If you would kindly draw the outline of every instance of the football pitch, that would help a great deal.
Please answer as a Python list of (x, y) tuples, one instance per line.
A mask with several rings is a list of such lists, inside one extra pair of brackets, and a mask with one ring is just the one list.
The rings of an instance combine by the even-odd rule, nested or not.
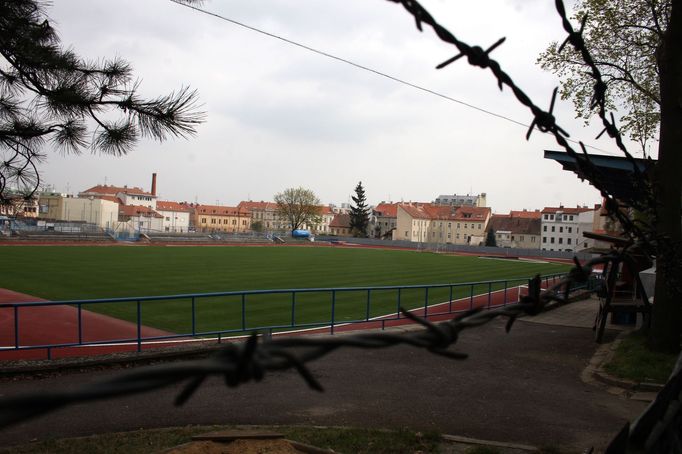
[[(109, 247), (82, 246), (0, 246), (0, 287), (51, 300), (89, 299), (238, 291), (247, 290), (442, 284), (531, 277), (538, 273), (542, 275), (560, 273), (568, 269), (567, 265), (552, 263), (536, 263), (398, 250), (322, 247), (156, 247), (113, 246)], [(248, 327), (291, 324), (292, 294), (249, 295), (245, 305), (240, 296), (197, 298), (195, 323), (197, 332), (236, 329), (246, 322)], [(335, 321), (354, 320), (396, 312), (396, 291), (373, 291), (369, 310), (366, 304), (366, 291), (339, 292), (335, 300), (336, 308)], [(142, 324), (179, 333), (191, 332), (191, 298), (144, 302), (142, 310)], [(330, 318), (330, 292), (297, 293), (295, 323), (327, 323)], [(135, 303), (85, 304), (85, 309), (132, 321), (137, 320)], [(402, 291), (401, 305), (410, 308), (424, 306), (424, 289)], [(429, 304), (447, 301), (449, 289), (432, 290), (428, 297)], [(454, 297), (465, 297), (470, 291), (485, 293), (487, 285), (455, 289)], [(246, 309), (242, 318), (242, 306)]]

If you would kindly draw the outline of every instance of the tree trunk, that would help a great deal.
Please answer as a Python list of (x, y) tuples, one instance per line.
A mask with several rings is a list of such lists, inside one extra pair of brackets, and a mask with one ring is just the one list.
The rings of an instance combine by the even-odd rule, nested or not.
[(655, 298), (653, 309), (652, 328), (649, 335), (650, 345), (654, 350), (676, 352), (680, 351), (680, 336), (682, 332), (682, 235), (681, 212), (682, 188), (682, 51), (680, 47), (682, 40), (682, 0), (672, 0), (671, 18), (660, 49), (657, 56), (660, 73), (661, 113), (660, 138), (658, 160), (655, 170), (654, 182), (657, 198), (656, 212), (657, 216), (656, 232), (659, 239), (658, 246)]

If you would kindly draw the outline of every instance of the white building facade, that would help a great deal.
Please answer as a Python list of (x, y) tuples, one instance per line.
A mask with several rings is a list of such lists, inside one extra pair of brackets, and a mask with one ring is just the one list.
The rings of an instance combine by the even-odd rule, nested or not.
[[(591, 229), (594, 210), (585, 207), (569, 208), (561, 206), (559, 207), (547, 207), (542, 210), (541, 225), (541, 249), (552, 251), (566, 251), (571, 252), (583, 249), (583, 241), (582, 232), (588, 224)], [(589, 223), (586, 221), (589, 217)], [(580, 215), (586, 213), (581, 217)]]

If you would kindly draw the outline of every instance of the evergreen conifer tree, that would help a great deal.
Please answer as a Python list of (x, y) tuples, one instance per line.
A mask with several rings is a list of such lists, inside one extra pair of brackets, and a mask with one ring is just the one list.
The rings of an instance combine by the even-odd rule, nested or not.
[(367, 230), (369, 222), (369, 209), (366, 204), (365, 190), (364, 189), (361, 182), (359, 182), (355, 189), (355, 194), (352, 198), (354, 205), (351, 206), (350, 219), (350, 225), (353, 236), (367, 238)]
[(485, 242), (485, 246), (490, 247), (497, 247), (496, 239), (495, 235), (495, 232), (492, 228), (487, 231)]

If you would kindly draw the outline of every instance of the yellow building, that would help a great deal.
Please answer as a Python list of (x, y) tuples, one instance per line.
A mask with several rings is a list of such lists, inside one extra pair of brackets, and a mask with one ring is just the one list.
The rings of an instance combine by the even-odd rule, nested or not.
[(209, 205), (196, 205), (194, 212), (194, 224), (197, 231), (206, 232), (227, 232), (236, 233), (249, 231), (251, 227), (251, 213), (247, 210), (236, 207)]
[(408, 203), (404, 204), (398, 204), (396, 228), (392, 239), (398, 240), (427, 243), (457, 244), (464, 245), (478, 245), (484, 241), (484, 235), (486, 227), (491, 215), (491, 209), (486, 207), (464, 206), (455, 207), (451, 206), (440, 206), (428, 203)]

